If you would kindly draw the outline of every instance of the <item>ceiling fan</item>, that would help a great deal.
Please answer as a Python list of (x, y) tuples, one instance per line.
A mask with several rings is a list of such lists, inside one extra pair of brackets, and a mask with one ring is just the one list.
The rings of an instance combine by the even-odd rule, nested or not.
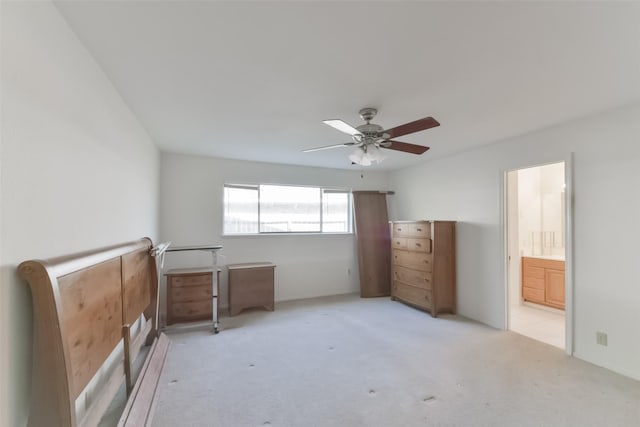
[(357, 127), (354, 127), (340, 119), (324, 120), (323, 123), (352, 136), (352, 141), (339, 144), (326, 146), (303, 150), (303, 152), (311, 152), (341, 147), (356, 147), (355, 151), (349, 156), (353, 163), (367, 166), (374, 162), (380, 162), (385, 158), (380, 149), (384, 148), (419, 155), (427, 151), (429, 147), (392, 140), (393, 138), (417, 132), (439, 126), (439, 122), (432, 117), (428, 117), (385, 130), (380, 126), (371, 122), (377, 113), (377, 109), (368, 107), (359, 111), (360, 116), (366, 123)]

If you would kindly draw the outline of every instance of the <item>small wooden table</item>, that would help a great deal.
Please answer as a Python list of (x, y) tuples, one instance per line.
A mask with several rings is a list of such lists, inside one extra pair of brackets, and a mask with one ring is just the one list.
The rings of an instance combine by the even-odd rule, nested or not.
[(234, 316), (244, 309), (256, 307), (262, 307), (273, 312), (274, 308), (274, 272), (275, 264), (268, 262), (257, 262), (253, 263), (231, 264), (227, 266), (228, 270), (229, 302), (229, 312), (230, 316)]

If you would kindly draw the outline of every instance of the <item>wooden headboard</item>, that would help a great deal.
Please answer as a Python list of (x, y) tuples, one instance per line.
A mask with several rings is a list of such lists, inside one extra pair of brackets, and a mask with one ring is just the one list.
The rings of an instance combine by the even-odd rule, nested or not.
[[(34, 317), (34, 355), (32, 377), (32, 394), (29, 426), (96, 426), (124, 380), (128, 393), (132, 388), (133, 380), (131, 376), (132, 365), (142, 346), (157, 336), (157, 272), (155, 260), (151, 254), (152, 243), (149, 238), (82, 253), (45, 260), (32, 260), (21, 263), (18, 268), (22, 277), (28, 281), (32, 294)], [(89, 393), (87, 386), (100, 375), (104, 384)]]

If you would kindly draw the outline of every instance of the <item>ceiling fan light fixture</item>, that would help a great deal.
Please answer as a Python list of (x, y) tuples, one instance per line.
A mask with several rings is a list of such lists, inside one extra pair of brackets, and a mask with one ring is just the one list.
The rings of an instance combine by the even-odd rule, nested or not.
[(383, 151), (376, 145), (374, 145), (369, 147), (367, 153), (370, 157), (372, 161), (374, 161), (378, 163), (381, 163), (386, 157), (383, 153)]
[(369, 166), (373, 163), (380, 163), (386, 158), (378, 147), (374, 145), (365, 146), (356, 148), (353, 153), (349, 155), (349, 159), (354, 163), (363, 166)]
[(364, 158), (365, 153), (363, 149), (359, 148), (356, 148), (348, 157), (351, 162), (352, 162), (359, 165), (367, 166), (371, 164), (369, 160)]

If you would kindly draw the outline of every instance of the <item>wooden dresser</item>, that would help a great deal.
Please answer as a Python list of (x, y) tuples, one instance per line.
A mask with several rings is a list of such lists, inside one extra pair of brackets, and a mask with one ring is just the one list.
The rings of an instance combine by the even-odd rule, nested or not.
[(524, 301), (546, 305), (554, 308), (561, 309), (565, 309), (565, 262), (561, 260), (531, 257), (522, 257), (522, 297)]
[(390, 223), (392, 236), (391, 243), (392, 256), (391, 261), (391, 299), (405, 302), (428, 311), (435, 317), (439, 313), (446, 312), (455, 313), (456, 309), (455, 221), (394, 221)]
[(167, 282), (167, 325), (178, 323), (205, 320), (212, 318), (213, 303), (213, 270), (210, 268), (186, 268), (184, 269), (173, 269), (166, 272)]

